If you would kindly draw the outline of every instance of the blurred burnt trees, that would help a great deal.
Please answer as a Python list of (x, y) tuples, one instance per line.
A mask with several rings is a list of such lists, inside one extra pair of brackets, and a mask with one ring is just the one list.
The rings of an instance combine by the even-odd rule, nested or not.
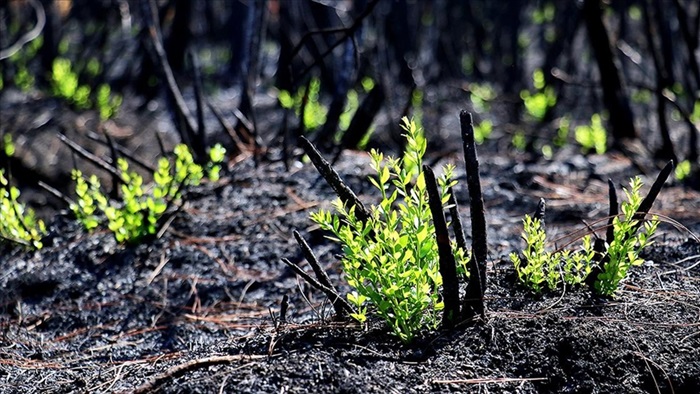
[(638, 135), (629, 101), (627, 90), (619, 70), (619, 62), (613, 49), (607, 28), (603, 21), (603, 5), (602, 0), (584, 0), (582, 9), (590, 44), (594, 53), (600, 77), (600, 85), (602, 89), (604, 106), (608, 110), (612, 135), (616, 143), (626, 139), (635, 139)]
[[(553, 90), (556, 101), (526, 134), (532, 142), (528, 147), (536, 153), (538, 141), (551, 141), (555, 122), (566, 114), (580, 124), (594, 113), (603, 113), (612, 146), (623, 145), (625, 140), (641, 139), (658, 159), (698, 160), (698, 138), (700, 75), (700, 2), (689, 0), (593, 0), (571, 1), (533, 0), (509, 2), (482, 0), (340, 0), (336, 1), (284, 0), (156, 0), (155, 4), (167, 63), (180, 90), (188, 90), (194, 81), (194, 62), (187, 59), (190, 51), (200, 60), (204, 94), (234, 85), (241, 94), (220, 114), (236, 118), (236, 134), (257, 136), (255, 96), (271, 87), (294, 94), (304, 91), (312, 79), (320, 81), (320, 100), (328, 111), (317, 130), (305, 130), (300, 114), (289, 113), (285, 116), (291, 123), (283, 139), (255, 137), (256, 144), (292, 143), (298, 134), (306, 134), (324, 151), (354, 146), (382, 113), (390, 123), (443, 100), (455, 102), (474, 97), (477, 85), (486, 85), (497, 93), (493, 101), (502, 104), (497, 123), (508, 123), (519, 129), (531, 119), (526, 112), (520, 92), (533, 89), (533, 70), (542, 70), (545, 85)], [(113, 90), (135, 92), (144, 106), (170, 88), (156, 64), (141, 0), (0, 0), (0, 69), (4, 87), (16, 86), (16, 77), (25, 65), (41, 87), (46, 88), (54, 60), (60, 56), (71, 60), (83, 84), (109, 83)], [(15, 44), (25, 49), (31, 45), (21, 39), (39, 22), (39, 10), (45, 17), (40, 49), (33, 60), (21, 59), (22, 50), (13, 56), (7, 55)], [(358, 111), (354, 114), (352, 135), (339, 136), (340, 118), (347, 109), (349, 92), (360, 91)], [(424, 112), (424, 127), (437, 132), (439, 114)], [(83, 72), (93, 58), (102, 66), (96, 76)], [(369, 77), (375, 84), (362, 92), (359, 83)], [(393, 138), (378, 136), (385, 143)], [(472, 108), (480, 119), (479, 108)]]

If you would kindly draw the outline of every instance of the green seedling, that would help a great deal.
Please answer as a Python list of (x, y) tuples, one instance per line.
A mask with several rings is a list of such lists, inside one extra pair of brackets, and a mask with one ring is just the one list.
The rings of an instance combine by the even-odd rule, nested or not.
[(621, 203), (622, 217), (618, 216), (613, 219), (614, 239), (607, 247), (607, 254), (608, 260), (602, 267), (603, 271), (599, 274), (595, 284), (595, 291), (602, 295), (613, 296), (618, 289), (621, 281), (625, 278), (630, 267), (641, 265), (644, 261), (639, 256), (642, 249), (651, 244), (651, 239), (656, 230), (659, 222), (655, 216), (650, 220), (644, 220), (640, 230), (640, 219), (634, 217), (643, 199), (640, 193), (642, 182), (638, 176), (630, 180), (629, 188), (624, 189), (627, 201)]
[[(387, 157), (374, 150), (370, 154), (375, 177), (370, 177), (371, 182), (381, 195), (380, 203), (372, 206), (370, 218), (364, 223), (356, 217), (354, 207), (348, 208), (339, 200), (334, 201), (335, 215), (325, 209), (311, 215), (311, 219), (323, 229), (332, 233), (331, 239), (343, 245), (342, 263), (348, 284), (354, 289), (346, 298), (358, 311), (351, 316), (361, 322), (365, 322), (370, 308), (387, 322), (393, 333), (405, 342), (410, 342), (421, 328), (436, 328), (440, 320), (438, 314), (444, 307), (438, 291), (443, 282), (439, 272), (438, 249), (422, 168), (422, 160), (427, 144), (415, 122), (404, 119), (403, 127), (406, 132), (407, 145), (402, 159)], [(441, 198), (444, 205), (449, 200), (448, 188), (457, 183), (451, 180), (454, 166), (446, 166), (438, 182), (441, 188)], [(463, 273), (470, 258), (460, 248), (453, 247), (456, 260)]]
[[(0, 237), (9, 241), (38, 249), (41, 249), (43, 245), (41, 240), (46, 231), (45, 224), (41, 220), (36, 218), (34, 212), (19, 201), (20, 193), (19, 189), (10, 185), (8, 180), (5, 176), (4, 170), (0, 170)], [(10, 135), (6, 133), (3, 138), (3, 150), (6, 156), (10, 157), (14, 154), (15, 148)]]
[[(306, 130), (314, 130), (322, 126), (326, 120), (328, 110), (319, 100), (321, 83), (319, 78), (313, 77), (308, 86), (308, 96), (306, 105), (304, 109), (304, 117), (303, 122)], [(278, 95), (278, 100), (283, 108), (294, 110), (297, 115), (301, 115), (302, 102), (304, 99), (305, 89), (301, 88), (293, 95), (285, 90), (280, 91)]]
[[(174, 166), (165, 156), (158, 159), (158, 167), (154, 175), (154, 185), (150, 189), (145, 187), (141, 175), (129, 169), (128, 162), (122, 158), (117, 159), (117, 167), (120, 173), (121, 187), (121, 201), (111, 201), (101, 190), (101, 185), (97, 176), (93, 175), (86, 179), (79, 170), (74, 169), (72, 175), (76, 183), (77, 202), (71, 204), (71, 209), (79, 220), (88, 231), (95, 229), (100, 225), (102, 214), (107, 220), (107, 227), (112, 231), (118, 243), (138, 243), (147, 237), (156, 234), (161, 219), (171, 206), (181, 198), (181, 192), (184, 187), (198, 185), (205, 174), (205, 169), (194, 162), (191, 152), (185, 145), (181, 144), (174, 148), (175, 160)], [(224, 158), (225, 150), (219, 144), (210, 149), (210, 162), (206, 171), (210, 179), (217, 180), (219, 176), (220, 164)]]
[(474, 126), (474, 139), (477, 144), (481, 144), (490, 137), (493, 131), (493, 123), (487, 119), (482, 121), (478, 124)]
[(679, 181), (683, 181), (684, 180), (691, 174), (692, 168), (691, 162), (689, 160), (685, 160), (680, 162), (679, 162), (674, 171), (675, 178)]
[(496, 96), (496, 92), (491, 86), (487, 84), (483, 84), (471, 83), (469, 86), (470, 96), (470, 100), (474, 109), (478, 112), (481, 113), (488, 111), (490, 108), (490, 103)]
[[(98, 88), (94, 99), (91, 97), (94, 93), (88, 85), (79, 85), (79, 75), (73, 70), (71, 60), (59, 57), (54, 60), (51, 78), (52, 91), (55, 96), (65, 100), (79, 109), (87, 109), (94, 108), (98, 109), (101, 119), (105, 120), (114, 116), (122, 103), (122, 97), (119, 95), (112, 95), (109, 85), (105, 84), (101, 84)], [(92, 69), (94, 73), (95, 66), (93, 64)]]
[[(513, 263), (520, 283), (538, 294), (546, 287), (550, 290), (554, 290), (562, 283), (573, 285), (581, 284), (591, 273), (595, 255), (590, 235), (583, 236), (581, 249), (574, 251), (562, 250), (554, 252), (545, 251), (546, 235), (539, 219), (526, 215), (523, 221), (525, 227), (522, 236), (527, 248), (522, 252), (522, 259), (517, 253), (511, 253), (510, 258)], [(621, 282), (627, 275), (629, 268), (644, 263), (639, 255), (643, 248), (651, 244), (651, 239), (658, 225), (656, 217), (644, 222), (640, 231), (640, 220), (633, 218), (642, 201), (640, 191), (642, 183), (639, 177), (631, 179), (629, 189), (624, 189), (627, 200), (621, 204), (623, 215), (614, 218), (612, 223), (614, 236), (612, 242), (605, 245), (603, 269), (594, 283), (594, 289), (599, 295), (614, 296)]]
[(40, 249), (43, 247), (41, 240), (46, 231), (45, 225), (41, 220), (36, 218), (34, 212), (18, 201), (20, 194), (19, 190), (15, 186), (10, 186), (8, 181), (4, 175), (4, 171), (0, 169), (0, 236), (6, 240)]
[(602, 118), (598, 113), (591, 116), (591, 123), (588, 125), (580, 125), (575, 128), (575, 139), (582, 147), (585, 153), (593, 151), (598, 154), (605, 154), (607, 147), (607, 134), (602, 122)]
[(583, 245), (580, 250), (573, 252), (567, 250), (551, 252), (545, 250), (546, 240), (546, 235), (539, 219), (526, 215), (523, 220), (524, 228), (522, 237), (527, 246), (523, 252), (523, 259), (515, 253), (511, 253), (510, 258), (513, 263), (520, 283), (538, 294), (546, 287), (550, 290), (555, 290), (562, 282), (571, 285), (581, 284), (591, 271), (591, 265), (594, 253), (590, 236), (583, 237)]
[(539, 68), (533, 72), (533, 84), (537, 92), (531, 93), (526, 90), (520, 91), (520, 97), (522, 100), (529, 115), (537, 121), (542, 121), (549, 110), (556, 105), (557, 99), (556, 95), (552, 87), (545, 85), (544, 74)]

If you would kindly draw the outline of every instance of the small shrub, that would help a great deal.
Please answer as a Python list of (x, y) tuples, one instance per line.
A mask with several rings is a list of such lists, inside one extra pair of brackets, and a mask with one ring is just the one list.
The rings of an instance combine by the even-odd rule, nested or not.
[[(520, 283), (538, 294), (545, 286), (550, 290), (554, 290), (562, 282), (572, 285), (581, 284), (592, 271), (592, 265), (595, 255), (590, 235), (583, 236), (581, 249), (573, 252), (567, 250), (552, 252), (545, 251), (546, 235), (539, 220), (526, 215), (523, 221), (524, 229), (522, 236), (526, 244), (522, 258), (515, 253), (511, 253), (510, 258), (513, 263)], [(631, 179), (629, 189), (624, 189), (627, 200), (620, 205), (623, 215), (613, 218), (613, 241), (605, 248), (605, 262), (593, 285), (598, 295), (613, 296), (619, 287), (620, 282), (626, 277), (630, 266), (641, 265), (644, 261), (638, 256), (642, 249), (651, 243), (651, 239), (658, 225), (657, 218), (644, 222), (642, 231), (638, 231), (639, 221), (633, 217), (642, 201), (640, 191), (642, 183), (639, 177)]]
[(551, 86), (546, 86), (543, 73), (539, 68), (533, 72), (533, 84), (537, 92), (531, 93), (526, 90), (520, 91), (520, 97), (522, 100), (529, 115), (536, 120), (542, 121), (549, 109), (556, 105), (557, 99), (555, 92)]
[[(59, 57), (54, 60), (51, 77), (52, 93), (57, 97), (65, 100), (79, 109), (87, 109), (94, 108), (98, 109), (101, 119), (105, 120), (114, 116), (122, 104), (122, 97), (119, 95), (112, 95), (109, 85), (105, 84), (101, 84), (98, 88), (94, 101), (91, 96), (94, 94), (89, 86), (79, 84), (79, 75), (73, 70), (71, 60)], [(92, 69), (94, 73), (95, 67), (94, 65), (87, 69)], [(94, 62), (89, 62), (88, 64), (94, 64)]]
[[(356, 217), (354, 207), (348, 209), (339, 199), (333, 202), (337, 215), (324, 210), (311, 214), (312, 220), (334, 235), (331, 239), (343, 245), (342, 263), (348, 284), (355, 290), (346, 297), (358, 312), (352, 316), (360, 322), (366, 321), (369, 305), (386, 321), (395, 335), (405, 342), (410, 342), (418, 331), (424, 327), (435, 328), (439, 322), (438, 312), (444, 308), (437, 289), (443, 284), (438, 265), (438, 252), (425, 183), (421, 168), (426, 142), (415, 123), (404, 118), (403, 128), (406, 132), (407, 146), (402, 159), (386, 158), (374, 149), (371, 153), (372, 167), (378, 175), (369, 179), (382, 196), (381, 203), (371, 206), (371, 216), (365, 224)], [(449, 196), (447, 189), (457, 183), (451, 180), (454, 167), (446, 166), (439, 180), (443, 204), (447, 203)], [(455, 247), (455, 258), (463, 273), (469, 259), (461, 249)]]
[(575, 139), (582, 147), (585, 153), (593, 151), (598, 154), (605, 154), (607, 147), (607, 134), (605, 129), (603, 126), (601, 117), (598, 113), (591, 116), (591, 123), (588, 125), (580, 125), (575, 128)]
[[(36, 218), (34, 212), (18, 201), (20, 194), (19, 189), (10, 185), (8, 180), (5, 176), (4, 170), (0, 170), (0, 237), (9, 241), (33, 247), (37, 249), (41, 249), (43, 245), (41, 240), (46, 231), (45, 224), (41, 220)], [(4, 154), (9, 157), (13, 155), (15, 150), (10, 134), (5, 134), (2, 142)]]
[(493, 131), (493, 123), (488, 119), (482, 121), (478, 124), (474, 126), (474, 139), (477, 144), (481, 144), (490, 137)]
[[(198, 185), (204, 176), (204, 168), (194, 162), (191, 152), (185, 145), (181, 144), (174, 148), (175, 162), (174, 167), (167, 158), (161, 157), (158, 161), (158, 167), (154, 175), (154, 185), (150, 190), (144, 187), (142, 177), (137, 173), (129, 169), (128, 162), (122, 158), (117, 160), (117, 167), (121, 175), (121, 202), (110, 201), (102, 191), (99, 179), (94, 174), (87, 180), (79, 170), (73, 170), (72, 176), (76, 183), (77, 202), (71, 204), (71, 209), (82, 224), (89, 231), (100, 226), (100, 212), (106, 217), (108, 227), (113, 233), (117, 242), (138, 243), (146, 237), (156, 233), (159, 220), (173, 203), (180, 198), (183, 187)], [(207, 173), (210, 179), (217, 180), (219, 176), (220, 164), (223, 160), (225, 151), (219, 144), (210, 150), (210, 162)]]
[(614, 239), (607, 247), (608, 260), (603, 266), (603, 271), (598, 276), (595, 286), (596, 291), (602, 295), (613, 296), (619, 287), (620, 282), (625, 278), (630, 267), (643, 264), (643, 260), (638, 256), (642, 249), (651, 244), (651, 238), (655, 232), (659, 223), (656, 217), (643, 223), (642, 229), (638, 232), (639, 222), (634, 216), (642, 201), (640, 190), (642, 186), (642, 181), (638, 176), (630, 180), (629, 189), (624, 189), (627, 200), (621, 203), (621, 209), (624, 217), (615, 217), (613, 221)]
[(523, 221), (524, 227), (522, 237), (527, 245), (523, 252), (523, 260), (515, 253), (511, 253), (510, 258), (513, 263), (520, 283), (526, 287), (537, 293), (541, 292), (545, 286), (550, 290), (555, 290), (559, 284), (563, 282), (572, 285), (581, 284), (591, 271), (591, 264), (594, 254), (590, 236), (583, 237), (583, 247), (578, 251), (572, 252), (567, 250), (552, 252), (545, 251), (546, 235), (539, 219), (526, 215)]
[(19, 190), (15, 186), (10, 186), (8, 181), (4, 175), (4, 171), (0, 169), (0, 236), (6, 240), (40, 249), (43, 247), (41, 240), (46, 231), (45, 225), (41, 220), (36, 218), (34, 212), (18, 201), (20, 194)]

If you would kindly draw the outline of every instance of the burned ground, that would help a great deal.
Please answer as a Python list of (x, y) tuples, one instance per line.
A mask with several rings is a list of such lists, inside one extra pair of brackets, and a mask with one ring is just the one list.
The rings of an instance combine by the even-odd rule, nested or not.
[[(548, 200), (547, 224), (552, 239), (582, 227), (582, 222), (606, 215), (606, 178), (623, 185), (639, 169), (622, 155), (583, 156), (572, 150), (550, 160), (523, 165), (524, 157), (500, 153), (494, 141), (479, 146), (489, 234), (489, 281), (486, 295), (487, 319), (466, 322), (452, 331), (425, 332), (411, 345), (402, 344), (377, 320), (362, 328), (356, 323), (334, 321), (328, 301), (280, 263), (283, 256), (301, 264), (302, 258), (291, 236), (292, 229), (303, 233), (341, 291), (347, 291), (336, 256), (339, 251), (307, 219), (310, 211), (329, 206), (334, 195), (310, 164), (297, 163), (287, 172), (281, 163), (264, 162), (256, 166), (250, 158), (234, 165), (220, 181), (191, 189), (185, 197), (188, 202), (161, 239), (133, 247), (119, 246), (105, 230), (87, 235), (69, 215), (55, 216), (45, 248), (35, 253), (8, 247), (3, 251), (0, 285), (3, 289), (0, 386), (3, 392), (130, 392), (138, 388), (174, 392), (444, 392), (698, 392), (700, 388), (700, 288), (698, 258), (700, 246), (688, 232), (663, 223), (655, 244), (644, 253), (645, 266), (634, 268), (615, 300), (601, 300), (580, 287), (537, 297), (517, 286), (507, 254), (522, 247), (519, 237), (521, 215), (532, 212), (541, 196)], [(696, 233), (700, 228), (696, 212), (700, 195), (677, 185), (666, 187), (652, 211), (672, 217)], [(367, 154), (346, 151), (337, 165), (338, 170), (364, 201), (373, 201)], [(458, 164), (457, 198), (464, 208), (469, 204), (460, 157), (454, 153), (439, 160)], [(290, 307), (285, 323), (277, 320), (282, 296), (289, 295)], [(650, 185), (655, 172), (644, 178)]]

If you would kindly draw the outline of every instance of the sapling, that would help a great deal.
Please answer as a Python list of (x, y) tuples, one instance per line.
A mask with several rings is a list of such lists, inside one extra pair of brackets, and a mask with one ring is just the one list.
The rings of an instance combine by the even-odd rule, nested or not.
[[(581, 249), (574, 251), (564, 250), (549, 252), (545, 250), (546, 235), (539, 219), (526, 215), (523, 221), (524, 229), (522, 236), (527, 246), (522, 253), (522, 259), (516, 252), (510, 255), (520, 283), (537, 293), (541, 292), (545, 286), (550, 290), (554, 290), (562, 282), (572, 285), (582, 284), (592, 271), (592, 265), (596, 254), (590, 234), (583, 237)], [(651, 239), (658, 225), (658, 220), (654, 217), (650, 220), (646, 220), (641, 224), (637, 212), (643, 200), (640, 193), (642, 183), (639, 177), (631, 179), (629, 189), (624, 189), (627, 200), (621, 203), (622, 215), (614, 217), (611, 224), (613, 237), (610, 243), (606, 243), (602, 255), (602, 270), (593, 283), (596, 293), (607, 296), (613, 296), (619, 288), (619, 284), (627, 275), (629, 268), (644, 263), (639, 256), (642, 249), (651, 244)]]
[[(351, 316), (361, 322), (365, 322), (370, 308), (385, 320), (393, 331), (403, 342), (410, 342), (421, 327), (435, 328), (439, 322), (438, 313), (444, 308), (438, 290), (442, 283), (438, 262), (438, 248), (430, 211), (422, 167), (422, 160), (426, 147), (426, 142), (415, 123), (404, 118), (403, 128), (406, 132), (406, 149), (401, 159), (387, 157), (374, 150), (370, 154), (372, 167), (377, 175), (369, 179), (381, 195), (381, 201), (376, 205), (371, 206), (369, 217), (363, 221), (358, 218), (355, 205), (349, 208), (339, 199), (334, 202), (335, 215), (325, 209), (311, 215), (311, 219), (333, 235), (331, 239), (343, 245), (342, 262), (347, 282), (354, 290), (346, 296), (356, 311)], [(457, 182), (452, 181), (454, 166), (446, 166), (438, 180), (442, 203), (446, 204), (449, 198), (448, 189)], [(466, 266), (470, 256), (459, 248), (453, 248), (456, 262), (462, 267)]]
[[(46, 228), (43, 221), (35, 217), (34, 211), (27, 207), (23, 203), (19, 202), (20, 192), (18, 188), (10, 185), (9, 181), (5, 176), (4, 170), (0, 169), (0, 238), (27, 246), (33, 247), (37, 249), (41, 249), (43, 245), (42, 238), (46, 232)], [(15, 147), (10, 133), (4, 135), (0, 143), (5, 156), (10, 157), (14, 155), (15, 151)]]
[[(71, 204), (71, 210), (88, 231), (100, 226), (100, 212), (106, 217), (108, 227), (113, 233), (117, 242), (137, 243), (146, 237), (156, 234), (160, 220), (171, 205), (180, 198), (183, 187), (198, 185), (205, 174), (205, 169), (194, 162), (192, 155), (187, 146), (180, 144), (174, 148), (175, 160), (174, 166), (165, 156), (158, 159), (158, 166), (153, 176), (154, 184), (152, 188), (145, 188), (142, 176), (130, 169), (127, 161), (121, 157), (117, 161), (117, 166), (120, 176), (121, 201), (110, 201), (102, 191), (99, 179), (94, 174), (87, 180), (78, 169), (73, 170), (72, 175), (76, 183), (77, 202)], [(213, 181), (219, 178), (220, 164), (224, 158), (225, 150), (219, 144), (210, 149), (210, 162), (206, 169), (208, 177)]]
[[(603, 271), (598, 276), (594, 286), (597, 293), (608, 296), (613, 296), (618, 289), (621, 281), (625, 278), (630, 267), (641, 265), (644, 261), (639, 256), (642, 249), (652, 243), (651, 239), (656, 230), (659, 222), (655, 216), (651, 220), (637, 219), (635, 215), (642, 201), (640, 190), (642, 186), (642, 181), (638, 176), (630, 180), (629, 189), (623, 189), (628, 201), (621, 202), (622, 217), (618, 216), (613, 219), (613, 225), (614, 237), (612, 241), (607, 247), (607, 262), (602, 266)], [(644, 220), (642, 230), (638, 229), (640, 220)]]
[(510, 258), (514, 265), (520, 283), (537, 293), (541, 292), (545, 286), (550, 290), (555, 290), (560, 283), (564, 282), (571, 285), (581, 284), (591, 270), (591, 264), (594, 254), (590, 236), (583, 236), (583, 246), (580, 250), (572, 252), (568, 250), (550, 252), (545, 250), (546, 240), (546, 234), (540, 219), (526, 215), (523, 220), (524, 226), (522, 237), (527, 246), (523, 251), (522, 259), (517, 253), (511, 253)]

